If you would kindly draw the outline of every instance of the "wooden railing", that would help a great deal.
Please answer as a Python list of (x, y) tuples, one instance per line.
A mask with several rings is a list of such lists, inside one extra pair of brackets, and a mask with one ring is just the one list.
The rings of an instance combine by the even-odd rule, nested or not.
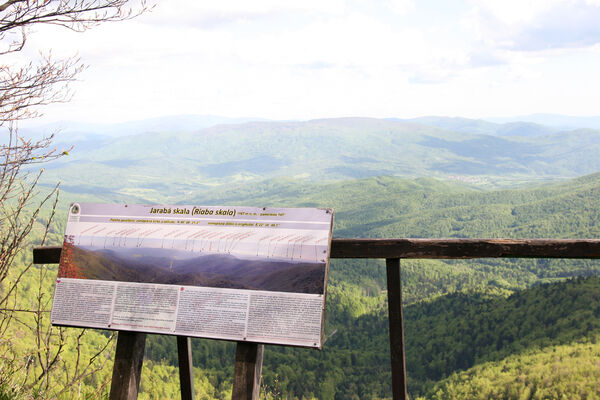
[[(456, 259), (479, 258), (556, 258), (587, 259), (600, 258), (600, 240), (594, 239), (405, 239), (332, 239), (331, 258), (371, 258), (386, 259), (387, 284), (393, 400), (407, 399), (406, 373), (401, 285), (401, 270), (400, 259)], [(145, 337), (143, 333), (119, 331), (110, 399), (129, 400), (137, 397)], [(233, 396), (234, 400), (258, 400), (263, 352), (263, 344), (238, 342), (236, 349)], [(177, 342), (178, 346), (181, 392), (182, 400), (193, 399), (193, 383), (190, 338), (179, 336)], [(34, 249), (34, 263), (59, 263), (61, 247), (39, 247)]]

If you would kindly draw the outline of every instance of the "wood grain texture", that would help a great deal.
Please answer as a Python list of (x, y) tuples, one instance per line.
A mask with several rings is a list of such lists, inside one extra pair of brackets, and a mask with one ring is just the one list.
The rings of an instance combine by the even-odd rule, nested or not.
[(390, 353), (391, 357), (392, 385), (393, 400), (408, 400), (407, 383), (404, 336), (403, 319), (402, 289), (401, 280), (401, 270), (400, 259), (387, 259), (386, 264), (389, 324)]
[(194, 400), (193, 374), (192, 350), (190, 337), (181, 336), (177, 336), (178, 359), (179, 365), (179, 371), (181, 395), (181, 400)]
[(262, 369), (264, 348), (263, 344), (243, 342), (237, 342), (236, 350), (232, 400), (259, 400), (260, 384)]
[[(352, 238), (333, 238), (331, 249), (331, 258), (401, 258), (446, 259), (490, 258), (600, 258), (600, 239), (420, 239), (406, 238), (384, 239)], [(58, 263), (60, 259), (61, 246), (47, 246), (45, 247), (35, 247), (33, 251), (34, 263), (38, 264), (47, 263)]]
[(62, 249), (62, 246), (39, 246), (33, 248), (33, 264), (50, 264), (59, 263)]
[(331, 258), (400, 258), (445, 259), (489, 258), (600, 258), (600, 240), (596, 239), (421, 239), (400, 238), (396, 239), (332, 239)]
[(119, 331), (117, 341), (116, 351), (112, 377), (110, 396), (110, 400), (133, 400), (137, 399), (141, 375), (146, 337), (145, 333), (123, 331)]

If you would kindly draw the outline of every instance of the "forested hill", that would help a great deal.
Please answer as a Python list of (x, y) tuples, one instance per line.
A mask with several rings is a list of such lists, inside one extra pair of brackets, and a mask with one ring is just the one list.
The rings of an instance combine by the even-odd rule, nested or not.
[[(406, 121), (365, 118), (339, 118), (307, 121), (267, 121), (215, 126), (191, 132), (163, 131), (114, 136), (83, 135), (72, 141), (68, 135), (62, 136), (65, 146), (76, 145), (73, 152), (49, 165), (42, 181), (49, 185), (61, 179), (64, 189), (80, 193), (94, 194), (108, 200), (127, 196), (149, 201), (179, 201), (181, 196), (199, 192), (216, 185), (231, 185), (283, 177), (301, 178), (313, 182), (365, 178), (384, 175), (407, 177), (434, 177), (446, 180), (460, 180), (476, 183), (484, 187), (498, 187), (537, 180), (542, 181), (570, 178), (600, 170), (600, 130), (584, 129), (565, 131), (528, 126), (517, 129), (511, 125), (493, 125), (495, 130), (473, 128), (483, 123), (475, 121), (460, 129), (428, 120)], [(507, 137), (500, 134), (506, 131), (512, 132)]]
[[(507, 298), (499, 298), (476, 294), (455, 294), (443, 297), (430, 302), (422, 302), (405, 308), (406, 351), (409, 386), (412, 393), (425, 393), (431, 383), (446, 377), (455, 371), (465, 370), (483, 362), (501, 360), (511, 355), (537, 351), (549, 345), (564, 344), (595, 338), (600, 334), (600, 280), (596, 277), (540, 286), (519, 292)], [(362, 315), (354, 324), (339, 329), (329, 345), (336, 349), (334, 353), (324, 357), (333, 359), (343, 357), (344, 349), (349, 352), (345, 357), (360, 359), (366, 364), (371, 360), (384, 359), (388, 351), (387, 321), (386, 312)], [(368, 387), (370, 383), (355, 373), (344, 382), (340, 381), (341, 388), (348, 387), (359, 382)], [(381, 371), (377, 380), (385, 383), (385, 373)], [(589, 378), (581, 377), (582, 382)]]
[(597, 362), (600, 357), (600, 341), (592, 336), (592, 339), (565, 345), (550, 346), (536, 351), (528, 351), (510, 356), (500, 361), (482, 363), (466, 371), (458, 371), (435, 385), (428, 393), (427, 398), (434, 400), (451, 400), (455, 399), (476, 400), (501, 399), (553, 399), (564, 398), (572, 400), (592, 398), (598, 391), (598, 382), (600, 382), (600, 369)]
[[(541, 369), (550, 347), (560, 345), (563, 353), (569, 353), (581, 343), (593, 342), (600, 333), (599, 279), (593, 278), (563, 282), (567, 277), (600, 276), (600, 265), (596, 260), (483, 259), (468, 261), (402, 260), (409, 389), (413, 395), (424, 395), (428, 398), (452, 398), (452, 387), (459, 385), (465, 393), (469, 384), (462, 378), (461, 371), (480, 371), (489, 382), (485, 384), (496, 391), (501, 382), (492, 381), (489, 374), (505, 361), (517, 373), (517, 357), (533, 371)], [(600, 173), (565, 182), (529, 188), (487, 191), (427, 178), (409, 179), (377, 177), (318, 185), (295, 179), (280, 179), (239, 186), (229, 190), (215, 189), (193, 199), (198, 204), (233, 204), (332, 207), (336, 210), (334, 236), (341, 237), (600, 237), (600, 212), (597, 201), (600, 190)], [(385, 398), (390, 394), (389, 357), (385, 295), (385, 274), (382, 262), (377, 260), (332, 260), (328, 295), (326, 335), (328, 339), (321, 353), (308, 350), (268, 347), (265, 359), (264, 377), (267, 385), (277, 387), (292, 398), (346, 399)], [(213, 371), (215, 382), (227, 382), (234, 347), (226, 344), (197, 340), (195, 351), (198, 364)], [(151, 343), (148, 351), (151, 359), (169, 358), (175, 342), (162, 338)], [(550, 380), (539, 383), (533, 375), (526, 385), (539, 384), (540, 390), (558, 390)], [(572, 370), (572, 380), (587, 386), (591, 376)], [(503, 381), (521, 378), (504, 374)]]
[[(519, 292), (507, 298), (475, 294), (455, 294), (405, 307), (406, 349), (409, 391), (413, 395), (442, 398), (483, 399), (478, 392), (468, 390), (470, 384), (460, 373), (476, 366), (490, 386), (499, 385), (491, 374), (495, 364), (503, 360), (512, 365), (512, 374), (504, 374), (501, 383), (508, 385), (529, 384), (537, 379), (540, 393), (552, 393), (575, 399), (586, 397), (581, 388), (593, 387), (599, 374), (596, 370), (583, 373), (567, 358), (563, 367), (548, 369), (544, 364), (546, 351), (553, 346), (561, 345), (563, 353), (578, 347), (580, 343), (588, 343), (596, 354), (600, 353), (600, 345), (595, 344), (600, 335), (600, 279), (596, 277), (544, 285)], [(389, 345), (386, 308), (381, 307), (337, 326), (321, 353), (309, 350), (267, 346), (263, 370), (265, 382), (291, 398), (347, 399), (368, 398), (382, 399), (390, 396)], [(220, 384), (229, 378), (234, 345), (195, 339), (194, 364), (203, 366), (213, 381)], [(148, 357), (176, 365), (175, 339), (166, 337), (152, 337), (148, 350)], [(514, 373), (523, 369), (542, 370), (548, 374), (542, 378), (533, 374), (530, 378)], [(562, 391), (554, 382), (564, 384), (564, 374), (569, 374), (570, 386)], [(463, 396), (457, 397), (452, 385), (456, 385), (459, 380)], [(575, 354), (588, 364), (591, 355)], [(455, 372), (451, 382), (444, 381)], [(507, 395), (497, 398), (516, 398)], [(474, 384), (484, 385), (477, 379)]]
[(207, 191), (187, 201), (192, 203), (209, 204), (240, 204), (260, 206), (267, 205), (317, 207), (332, 207), (336, 211), (334, 237), (491, 237), (528, 238), (600, 237), (600, 211), (597, 200), (600, 196), (600, 172), (560, 183), (543, 185), (530, 188), (485, 191), (463, 185), (425, 178), (407, 179), (385, 176), (323, 184), (315, 184), (301, 180), (287, 179), (270, 180), (255, 184), (237, 185), (233, 188)]

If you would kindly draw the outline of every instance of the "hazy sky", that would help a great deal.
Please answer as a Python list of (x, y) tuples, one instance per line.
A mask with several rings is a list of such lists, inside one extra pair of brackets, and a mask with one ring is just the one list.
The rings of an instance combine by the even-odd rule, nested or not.
[(73, 86), (75, 94), (71, 102), (45, 108), (46, 120), (75, 120), (91, 122), (113, 122), (179, 114), (209, 114), (233, 117), (259, 117), (273, 119), (304, 119), (345, 116), (404, 117), (435, 115), (474, 117), (505, 116), (544, 112), (577, 115), (598, 115), (600, 100), (600, 0), (485, 0), (481, 1), (427, 0), (312, 0), (292, 1), (272, 0), (236, 1), (160, 0), (153, 11), (131, 21), (105, 24), (82, 34), (45, 26), (30, 36), (27, 49), (18, 56), (29, 59), (51, 49), (54, 56), (79, 55), (89, 67)]

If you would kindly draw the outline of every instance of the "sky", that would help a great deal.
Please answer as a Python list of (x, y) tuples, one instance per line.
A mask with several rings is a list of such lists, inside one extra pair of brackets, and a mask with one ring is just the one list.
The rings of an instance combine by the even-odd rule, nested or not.
[(192, 0), (158, 0), (153, 10), (133, 20), (103, 24), (81, 34), (56, 27), (38, 27), (30, 34), (26, 48), (10, 60), (15, 63), (34, 60), (51, 51), (54, 58), (78, 55), (87, 66), (72, 85), (73, 95), (71, 102), (44, 107), (41, 122), (64, 120), (110, 123), (181, 114), (193, 114), (290, 120), (353, 116), (407, 118), (430, 115), (482, 118), (547, 113), (586, 116), (597, 115), (600, 98), (600, 0), (464, 0), (298, 0), (221, 0), (212, 2)]

